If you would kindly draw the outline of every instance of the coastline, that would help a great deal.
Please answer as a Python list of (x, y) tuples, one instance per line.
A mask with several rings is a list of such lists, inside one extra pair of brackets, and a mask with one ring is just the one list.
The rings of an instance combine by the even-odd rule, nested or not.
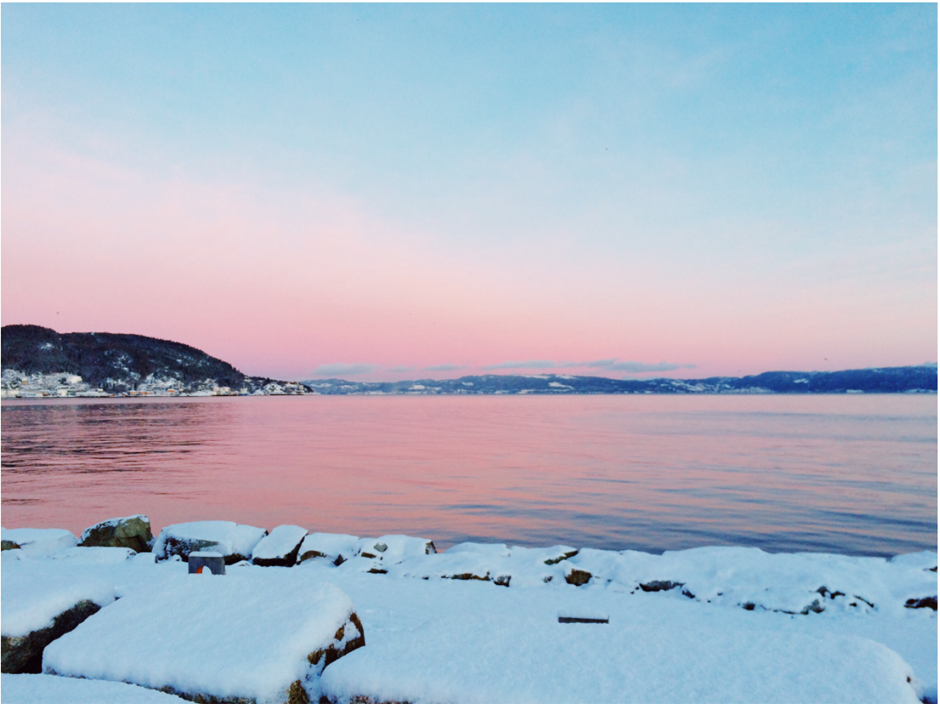
[[(274, 595), (287, 588), (294, 599), (320, 584), (332, 584), (349, 597), (364, 627), (366, 646), (342, 657), (305, 683), (309, 695), (327, 695), (330, 701), (351, 701), (355, 693), (381, 701), (473, 701), (502, 692), (502, 701), (516, 700), (521, 673), (501, 671), (491, 652), (552, 679), (540, 664), (564, 652), (578, 660), (578, 647), (593, 653), (592, 679), (570, 674), (534, 690), (545, 702), (602, 696), (605, 687), (626, 677), (617, 658), (592, 651), (590, 640), (654, 669), (628, 687), (636, 696), (660, 678), (675, 678), (682, 657), (705, 658), (715, 672), (695, 671), (698, 685), (749, 681), (755, 674), (788, 670), (776, 649), (787, 643), (808, 652), (836, 648), (845, 652), (816, 674), (831, 679), (860, 666), (850, 658), (883, 658), (869, 653), (872, 641), (897, 654), (910, 669), (918, 700), (937, 701), (936, 552), (921, 552), (884, 559), (808, 553), (769, 554), (755, 548), (713, 547), (652, 554), (630, 551), (616, 552), (568, 547), (522, 548), (499, 544), (464, 543), (438, 553), (430, 540), (400, 536), (371, 538), (317, 533), (295, 526), (281, 526), (271, 532), (218, 520), (166, 526), (147, 553), (120, 547), (77, 546), (78, 538), (64, 531), (32, 531), (33, 542), (3, 553), (3, 636), (27, 612), (42, 620), (36, 601), (87, 584), (104, 591), (102, 610), (61, 641), (91, 632), (91, 623), (102, 622), (117, 597), (172, 604), (174, 591), (202, 579), (210, 592), (234, 584)], [(62, 645), (48, 667), (77, 676), (154, 684), (108, 668)], [(185, 558), (197, 544), (204, 550), (210, 542), (228, 562), (225, 576), (205, 578), (187, 574)], [(747, 665), (713, 662), (698, 649), (705, 638), (717, 652), (736, 653), (736, 643), (751, 643), (757, 650)], [(677, 657), (663, 655), (657, 666), (646, 660), (648, 652), (630, 645), (640, 638), (670, 644)], [(487, 672), (485, 680), (474, 685), (461, 672), (447, 675), (447, 658)], [(607, 623), (562, 625), (557, 618), (605, 618)], [(799, 692), (829, 696), (822, 680)], [(731, 700), (753, 690), (722, 687)], [(4, 541), (18, 537), (18, 531), (3, 529)], [(125, 667), (144, 667), (130, 655)], [(672, 694), (688, 693), (673, 681)], [(219, 683), (209, 676), (206, 693)], [(594, 634), (571, 651), (585, 633)], [(574, 637), (560, 652), (558, 642)], [(853, 697), (866, 694), (854, 684)], [(225, 601), (221, 591), (210, 599)], [(18, 584), (34, 585), (24, 593)], [(81, 652), (91, 648), (86, 637)]]

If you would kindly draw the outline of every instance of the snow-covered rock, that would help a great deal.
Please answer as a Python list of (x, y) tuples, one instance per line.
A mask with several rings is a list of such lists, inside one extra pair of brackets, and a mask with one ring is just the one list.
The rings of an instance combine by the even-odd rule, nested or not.
[(359, 540), (356, 551), (359, 556), (372, 559), (380, 559), (386, 564), (395, 564), (401, 562), (406, 558), (433, 554), (437, 552), (432, 540), (401, 535), (386, 535), (379, 538), (363, 538)]
[(60, 551), (76, 546), (78, 541), (74, 534), (66, 530), (60, 529), (38, 529), (26, 528), (12, 529), (0, 528), (0, 540), (7, 544), (7, 550), (14, 545), (34, 556), (48, 556)]
[(252, 555), (253, 564), (264, 566), (292, 566), (297, 562), (298, 554), (302, 542), (307, 533), (305, 528), (293, 525), (282, 525), (275, 528), (254, 547)]
[(102, 607), (114, 601), (114, 587), (108, 580), (87, 575), (82, 579), (56, 580), (55, 562), (37, 560), (27, 569), (4, 569), (0, 607), (0, 630), (2, 634), (2, 673), (40, 672), (43, 649), (56, 638), (71, 630)]
[(334, 563), (341, 563), (346, 561), (351, 557), (357, 554), (360, 539), (356, 536), (341, 534), (311, 533), (304, 538), (298, 553), (298, 563), (315, 558), (325, 558)]
[(249, 559), (253, 550), (266, 534), (264, 529), (227, 521), (200, 521), (166, 526), (160, 533), (154, 545), (153, 550), (157, 561), (163, 561), (177, 555), (186, 561), (190, 552), (204, 550), (219, 552), (225, 557), (226, 565)]
[(131, 517), (109, 519), (85, 529), (82, 534), (79, 543), (80, 547), (112, 547), (129, 548), (139, 552), (149, 551), (154, 542), (149, 519), (146, 515), (136, 515)]
[(125, 683), (69, 678), (38, 674), (5, 674), (0, 677), (0, 683), (4, 704), (183, 704), (184, 700), (172, 695)]
[(480, 614), (431, 621), (414, 630), (363, 649), (329, 666), (322, 675), (322, 692), (332, 702), (447, 702), (451, 704), (476, 704), (480, 702), (505, 702), (541, 704), (581, 702), (686, 702), (726, 704), (817, 702), (854, 704), (917, 703), (910, 667), (894, 652), (871, 640), (835, 636), (813, 637), (736, 628), (717, 630), (690, 621), (679, 630), (612, 621), (608, 624), (568, 624)]
[[(876, 651), (858, 646), (858, 638), (873, 640), (898, 654), (912, 669), (916, 695), (931, 703), (937, 700), (937, 612), (929, 607), (937, 592), (937, 552), (916, 553), (888, 559), (818, 554), (772, 554), (753, 549), (718, 547), (653, 554), (556, 547), (540, 548), (464, 543), (441, 553), (426, 554), (421, 539), (395, 540), (316, 534), (305, 537), (298, 559), (318, 548), (321, 557), (309, 557), (299, 568), (278, 570), (242, 562), (228, 567), (226, 576), (190, 576), (180, 558), (155, 562), (155, 553), (134, 554), (122, 548), (64, 548), (45, 555), (20, 549), (3, 551), (3, 624), (8, 625), (8, 589), (19, 572), (41, 583), (72, 585), (99, 579), (122, 598), (88, 619), (73, 635), (135, 597), (158, 604), (146, 622), (176, 624), (179, 610), (188, 614), (186, 580), (214, 583), (242, 582), (254, 597), (214, 595), (228, 617), (241, 618), (241, 611), (275, 613), (274, 625), (306, 613), (306, 601), (325, 581), (335, 584), (351, 597), (370, 639), (365, 652), (391, 653), (400, 647), (419, 655), (424, 645), (416, 641), (449, 631), (454, 643), (447, 657), (486, 678), (493, 661), (485, 651), (487, 630), (498, 640), (504, 634), (520, 648), (518, 656), (505, 657), (505, 668), (521, 681), (544, 672), (543, 662), (553, 662), (559, 671), (553, 687), (536, 682), (531, 686), (549, 702), (577, 689), (596, 697), (605, 683), (622, 676), (619, 655), (630, 655), (637, 667), (646, 667), (638, 693), (663, 681), (664, 692), (676, 694), (677, 658), (669, 649), (686, 653), (689, 677), (708, 683), (710, 667), (718, 667), (731, 678), (765, 677), (773, 657), (789, 658), (788, 649), (829, 647), (881, 676), (887, 674)], [(218, 681), (236, 679), (245, 662), (267, 647), (250, 626), (240, 626), (245, 638), (224, 629), (210, 647), (198, 637), (188, 645), (168, 635), (180, 658), (197, 656)], [(390, 686), (370, 690), (380, 702), (394, 698), (396, 681), (423, 687), (441, 659), (391, 661), (394, 667), (376, 666), (374, 675)], [(818, 674), (829, 661), (836, 681), (844, 675), (844, 665), (822, 659), (781, 691), (811, 701), (838, 700)], [(600, 629), (633, 632), (663, 653), (661, 659), (646, 658), (608, 634), (609, 650), (581, 643), (582, 633), (604, 634)], [(724, 666), (686, 641), (685, 632), (712, 639), (730, 661)], [(737, 632), (754, 647), (746, 660), (729, 644)], [(508, 682), (498, 701), (514, 700), (524, 685)], [(135, 658), (146, 664), (151, 651), (121, 654), (126, 669)], [(565, 582), (577, 569), (592, 576), (579, 587)], [(317, 702), (315, 667), (304, 691)], [(871, 692), (863, 679), (845, 690), (854, 694)], [(361, 544), (378, 552), (375, 558), (355, 557)], [(372, 682), (372, 664), (359, 672), (361, 684)], [(582, 666), (601, 684), (585, 684)], [(577, 623), (578, 619), (608, 619), (606, 624)], [(124, 611), (131, 628), (138, 607)], [(470, 691), (494, 694), (477, 682)], [(560, 660), (557, 636), (567, 640)], [(324, 671), (344, 668), (345, 657)], [(211, 657), (200, 654), (205, 649), (223, 652)], [(328, 659), (327, 649), (316, 659), (320, 665)], [(142, 624), (151, 638), (164, 637)], [(478, 622), (479, 629), (454, 630)], [(728, 694), (731, 683), (715, 689)], [(449, 664), (443, 679), (453, 679)], [(398, 667), (394, 681), (385, 675)], [(753, 640), (754, 631), (768, 640)], [(337, 566), (340, 554), (350, 558)]]
[(260, 704), (284, 704), (291, 695), (301, 702), (299, 689), (318, 697), (318, 676), (326, 665), (364, 644), (363, 630), (349, 597), (332, 584), (313, 585), (295, 580), (256, 580), (231, 577), (176, 575), (158, 587), (138, 589), (47, 647), (42, 661), (44, 673), (132, 683), (179, 694), (185, 698), (240, 698)]

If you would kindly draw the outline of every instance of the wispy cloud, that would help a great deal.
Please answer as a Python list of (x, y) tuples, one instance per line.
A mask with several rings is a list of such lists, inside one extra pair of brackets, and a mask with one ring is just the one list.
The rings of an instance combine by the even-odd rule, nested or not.
[(411, 366), (399, 365), (400, 366), (390, 367), (386, 371), (393, 373), (405, 373), (410, 372), (415, 370), (416, 368), (415, 366)]
[(378, 369), (377, 365), (361, 363), (333, 363), (321, 365), (312, 372), (312, 376), (327, 377), (337, 377), (354, 376), (368, 374)]
[(484, 370), (537, 369), (594, 369), (605, 372), (618, 372), (628, 374), (636, 374), (673, 371), (686, 368), (690, 369), (695, 368), (695, 364), (659, 363), (654, 364), (632, 361), (622, 361), (617, 358), (575, 362), (567, 361), (538, 360), (518, 361), (509, 361), (480, 367)]
[(531, 360), (527, 361), (509, 361), (480, 367), (485, 370), (512, 369), (544, 369), (557, 368), (565, 363), (559, 363), (549, 360)]
[(430, 366), (423, 368), (422, 371), (434, 371), (447, 372), (465, 369), (466, 365), (449, 364), (445, 363), (445, 364)]
[(694, 364), (686, 364), (666, 363), (662, 362), (653, 364), (631, 361), (620, 361), (616, 359), (605, 359), (579, 363), (572, 363), (565, 366), (572, 367), (580, 367), (601, 369), (607, 371), (613, 371), (633, 374), (674, 371), (680, 369), (691, 369), (697, 366)]

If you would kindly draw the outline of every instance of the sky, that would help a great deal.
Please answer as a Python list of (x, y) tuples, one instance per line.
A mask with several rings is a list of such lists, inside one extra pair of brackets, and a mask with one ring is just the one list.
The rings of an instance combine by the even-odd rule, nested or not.
[(3, 324), (37, 324), (60, 331), (133, 333), (188, 343), (251, 374), (291, 379), (393, 380), (489, 373), (567, 373), (629, 378), (740, 375), (772, 370), (831, 370), (937, 362), (937, 5), (786, 5), (101, 5), (4, 3), (0, 12), (0, 190), (0, 316)]

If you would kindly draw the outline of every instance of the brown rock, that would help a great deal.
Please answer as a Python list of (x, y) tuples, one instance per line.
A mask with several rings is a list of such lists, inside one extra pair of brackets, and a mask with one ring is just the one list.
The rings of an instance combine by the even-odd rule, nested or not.
[(42, 657), (44, 648), (54, 640), (74, 629), (87, 618), (100, 610), (100, 606), (89, 600), (83, 600), (56, 616), (51, 625), (22, 636), (2, 636), (0, 643), (0, 651), (2, 651), (2, 662), (0, 662), (0, 672), (12, 674), (25, 673), (40, 673), (42, 669)]
[[(308, 661), (317, 667), (318, 673), (322, 673), (324, 668), (341, 657), (365, 645), (364, 630), (357, 614), (353, 612), (346, 623), (337, 630), (333, 641), (327, 648), (314, 651), (308, 655)], [(347, 628), (351, 628), (352, 638), (347, 638)]]
[(592, 576), (590, 572), (582, 570), (576, 568), (572, 568), (565, 578), (567, 583), (576, 586), (581, 586), (588, 583)]
[(139, 552), (149, 552), (153, 544), (153, 538), (149, 518), (145, 516), (138, 515), (125, 518), (113, 519), (97, 524), (88, 528), (83, 532), (78, 547), (118, 547), (129, 548)]

